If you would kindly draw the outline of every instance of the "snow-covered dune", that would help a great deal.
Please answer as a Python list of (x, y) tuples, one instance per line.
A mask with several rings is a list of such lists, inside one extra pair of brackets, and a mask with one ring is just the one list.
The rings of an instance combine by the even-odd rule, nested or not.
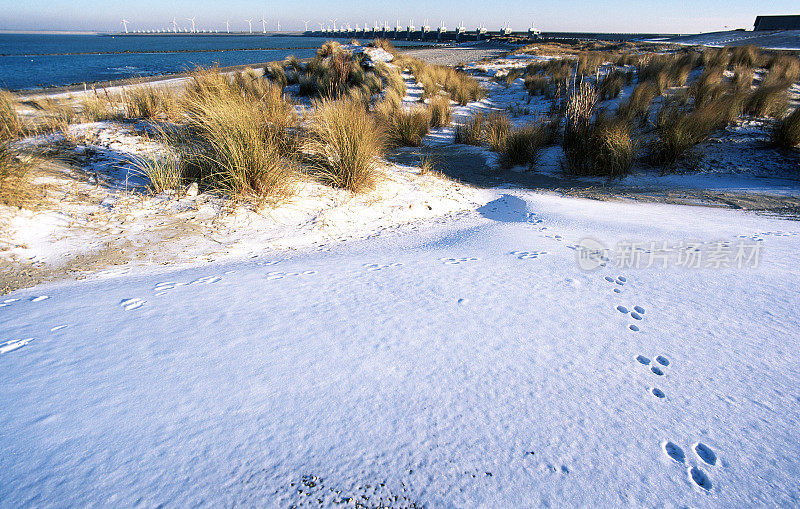
[(659, 40), (659, 42), (667, 42), (688, 45), (699, 45), (716, 47), (731, 46), (753, 45), (768, 49), (800, 50), (800, 30), (785, 30), (783, 31), (727, 31), (678, 36)]
[[(800, 500), (800, 369), (797, 247), (800, 223), (736, 211), (651, 204), (594, 202), (498, 189), (494, 200), (474, 212), (321, 252), (212, 265), (169, 273), (146, 272), (114, 279), (44, 286), (8, 295), (0, 308), (0, 506), (330, 506), (342, 502), (370, 505), (451, 507), (598, 506), (793, 506)], [(644, 243), (636, 252), (646, 261), (655, 248), (706, 241), (700, 268), (682, 267), (680, 258), (659, 259), (651, 268), (634, 268), (623, 248), (628, 240)], [(579, 269), (575, 249), (587, 236), (620, 253), (593, 272)], [(740, 246), (754, 249), (758, 259), (737, 259)]]

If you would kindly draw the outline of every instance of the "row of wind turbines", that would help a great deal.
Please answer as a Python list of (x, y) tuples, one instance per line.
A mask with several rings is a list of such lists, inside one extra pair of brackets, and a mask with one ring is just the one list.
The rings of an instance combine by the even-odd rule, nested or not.
[[(124, 18), (120, 21), (126, 34), (133, 33), (219, 33), (219, 30), (205, 29), (198, 29), (196, 23), (196, 17), (185, 18), (192, 26), (179, 26), (176, 16), (172, 18), (169, 28), (163, 29), (154, 29), (144, 30), (138, 29), (130, 31), (128, 26), (131, 22)], [(262, 33), (267, 34), (267, 24), (268, 20), (262, 15), (261, 19), (262, 29)], [(248, 24), (248, 33), (253, 34), (253, 18), (242, 20)], [(226, 28), (225, 33), (231, 33), (231, 20), (227, 19), (225, 23)], [(280, 21), (276, 19), (276, 31), (281, 31), (281, 26)], [(303, 21), (306, 31), (311, 20)]]

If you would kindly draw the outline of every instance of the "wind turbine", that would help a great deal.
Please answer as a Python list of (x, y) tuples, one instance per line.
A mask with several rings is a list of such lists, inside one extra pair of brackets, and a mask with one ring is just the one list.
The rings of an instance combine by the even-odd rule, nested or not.
[(177, 33), (177, 22), (175, 17), (173, 17), (172, 24), (173, 29), (173, 33)]
[(266, 21), (263, 14), (262, 15), (261, 21), (262, 25), (262, 33), (266, 34)]
[(192, 27), (191, 31), (192, 33), (196, 32), (195, 22), (196, 16), (191, 18), (185, 18), (192, 23)]
[(309, 24), (310, 20), (303, 20), (303, 21), (305, 25), (305, 31), (308, 31), (308, 22)]
[(318, 23), (320, 27), (320, 31), (324, 30), (323, 29), (324, 23), (320, 22), (318, 22)]
[(336, 29), (336, 21), (339, 19), (332, 19), (328, 21), (331, 21), (333, 25), (333, 30), (335, 33)]
[(226, 32), (229, 33), (230, 33), (230, 20), (226, 20)]
[(277, 31), (279, 32), (280, 30), (280, 22), (278, 19), (276, 22)]
[(249, 26), (249, 33), (252, 34), (252, 23), (253, 19), (251, 18), (243, 21), (247, 21)]
[(123, 23), (125, 33), (127, 34), (128, 32), (127, 24), (130, 22), (128, 20), (123, 18), (121, 21), (122, 25)]

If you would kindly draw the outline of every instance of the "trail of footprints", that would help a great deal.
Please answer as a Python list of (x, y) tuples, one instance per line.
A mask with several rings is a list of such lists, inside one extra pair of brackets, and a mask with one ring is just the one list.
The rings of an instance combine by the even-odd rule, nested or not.
[[(12, 352), (22, 348), (34, 341), (37, 338), (26, 338), (22, 339), (11, 340), (0, 343), (0, 355)], [(7, 307), (22, 302), (22, 299), (18, 298), (9, 298), (0, 302), (0, 307)], [(49, 299), (50, 297), (46, 295), (35, 296), (26, 300), (31, 303), (38, 303)], [(59, 325), (50, 329), (50, 332), (54, 332), (66, 328), (68, 325)]]
[[(717, 465), (717, 455), (709, 446), (701, 442), (696, 442), (692, 449), (699, 461), (694, 464), (689, 460), (683, 449), (672, 441), (666, 441), (662, 443), (663, 452), (673, 461), (687, 467), (688, 476), (696, 486), (708, 492), (714, 487), (711, 479), (699, 465), (702, 463), (708, 467)], [(181, 286), (188, 286), (196, 284), (212, 284), (222, 280), (220, 276), (208, 276), (184, 283), (170, 281), (157, 283), (153, 289), (156, 296), (165, 295), (168, 291)], [(653, 376), (664, 377), (667, 369), (672, 363), (665, 355), (657, 355), (653, 361), (644, 355), (638, 355), (635, 360), (640, 364), (648, 367)], [(0, 355), (15, 351), (33, 342), (35, 338), (27, 338), (0, 343)], [(618, 305), (615, 310), (631, 317), (636, 322), (642, 322), (646, 310), (637, 304), (630, 310), (626, 306)], [(296, 276), (314, 275), (316, 271), (309, 270), (300, 272), (271, 271), (266, 274), (266, 280), (273, 280)], [(120, 301), (119, 305), (126, 311), (132, 311), (140, 308), (146, 304), (145, 300), (138, 298), (131, 298)], [(615, 278), (605, 275), (604, 280), (613, 286), (614, 293), (620, 294), (627, 282), (627, 278), (621, 275)], [(548, 253), (545, 251), (513, 251), (509, 253), (523, 260), (535, 259)], [(368, 271), (378, 271), (402, 266), (402, 263), (381, 264), (369, 263), (362, 266)], [(440, 261), (449, 265), (456, 265), (480, 260), (476, 257), (464, 257), (462, 258), (441, 258)], [(666, 395), (660, 388), (654, 386), (649, 389), (652, 396), (664, 400)], [(33, 303), (42, 302), (50, 297), (43, 295), (28, 299)], [(20, 300), (11, 298), (0, 303), (0, 307), (8, 306)], [(258, 262), (258, 265), (267, 266), (276, 265), (277, 261)], [(59, 325), (49, 330), (56, 333), (69, 325)], [(628, 325), (631, 331), (636, 332), (640, 330), (638, 325), (633, 323)], [(230, 270), (226, 274), (235, 272)]]
[[(645, 314), (645, 310), (642, 306), (635, 305), (631, 311), (626, 306), (618, 305), (616, 308), (616, 310), (623, 314), (628, 315), (633, 319), (639, 321), (643, 320), (643, 315)], [(640, 327), (634, 323), (628, 326), (629, 330), (636, 332), (640, 332)]]
[(479, 261), (480, 259), (476, 257), (464, 257), (462, 258), (440, 258), (440, 261), (447, 265), (457, 265), (470, 262)]
[(169, 291), (181, 286), (189, 286), (197, 284), (212, 284), (220, 281), (223, 279), (218, 276), (207, 276), (188, 282), (179, 282), (169, 281), (157, 283), (154, 288), (154, 292), (156, 296), (163, 296)]
[(403, 266), (404, 263), (396, 262), (389, 264), (384, 264), (372, 263), (364, 264), (363, 267), (369, 272), (378, 271), (393, 268), (399, 267)]
[(516, 257), (521, 260), (536, 259), (544, 255), (546, 255), (549, 253), (546, 251), (513, 251), (508, 254)]
[[(166, 281), (157, 283), (153, 289), (155, 297), (166, 295), (169, 291), (182, 286), (189, 286), (199, 284), (212, 284), (222, 280), (221, 276), (206, 276), (187, 282)], [(15, 351), (33, 342), (36, 338), (28, 338), (7, 341), (0, 343), (0, 355)], [(118, 302), (119, 306), (125, 311), (133, 311), (141, 308), (148, 302), (143, 298), (126, 298)], [(266, 273), (266, 280), (282, 279), (286, 277), (316, 274), (316, 271), (291, 272), (273, 272)], [(0, 308), (9, 306), (20, 301), (20, 298), (10, 298), (0, 302)], [(27, 299), (32, 303), (37, 303), (51, 298), (45, 294)], [(49, 332), (57, 332), (68, 327), (65, 323), (51, 328)], [(279, 263), (279, 261), (257, 262), (262, 266), (270, 266)], [(226, 275), (236, 272), (231, 270), (225, 272)], [(397, 266), (402, 264), (393, 264), (385, 266)]]
[(694, 484), (705, 491), (710, 491), (713, 487), (713, 483), (708, 475), (699, 465), (703, 464), (709, 467), (714, 467), (717, 463), (717, 455), (709, 446), (701, 442), (694, 443), (692, 450), (700, 461), (691, 462), (681, 447), (671, 441), (667, 441), (662, 444), (663, 452), (673, 461), (683, 466), (687, 466), (687, 472), (689, 477)]
[(604, 276), (604, 280), (617, 286), (613, 288), (614, 293), (622, 293), (622, 287), (624, 287), (628, 279), (624, 276), (618, 276), (616, 279), (609, 276)]
[[(677, 463), (687, 466), (687, 472), (690, 480), (698, 487), (709, 492), (714, 486), (708, 474), (700, 468), (699, 463), (695, 464), (691, 463), (683, 449), (672, 441), (666, 441), (662, 443), (663, 452), (671, 459)], [(642, 355), (638, 355), (635, 360), (645, 366), (649, 366), (652, 374), (660, 377), (665, 375), (666, 368), (671, 365), (670, 359), (662, 355), (657, 355), (651, 365), (650, 359)], [(707, 445), (698, 441), (692, 448), (696, 456), (707, 466), (715, 466), (717, 462), (716, 453)], [(650, 391), (653, 396), (663, 400), (666, 396), (662, 390), (653, 386)]]
[[(692, 461), (680, 446), (671, 441), (662, 442), (662, 450), (671, 460), (686, 467), (688, 477), (693, 484), (704, 491), (710, 491), (714, 487), (711, 479), (701, 466), (712, 467), (717, 464), (717, 456), (711, 447), (701, 442), (694, 443), (692, 450), (699, 461)], [(672, 362), (667, 356), (660, 354), (653, 359), (641, 354), (634, 358), (638, 364), (648, 368), (652, 377), (666, 377), (668, 368), (672, 367)], [(637, 322), (641, 322), (645, 314), (645, 309), (637, 304), (630, 309), (623, 305), (617, 305), (616, 310), (621, 313), (628, 315)], [(605, 276), (604, 280), (621, 288), (626, 284), (627, 280), (623, 275), (616, 278)], [(654, 385), (648, 389), (651, 395), (659, 400), (666, 400), (666, 393)], [(629, 330), (637, 332), (641, 329), (634, 323), (629, 325)], [(620, 289), (614, 287), (615, 293), (621, 293)]]
[[(655, 359), (651, 366), (651, 360), (647, 357), (643, 355), (638, 355), (636, 358), (637, 362), (645, 366), (650, 366), (651, 373), (657, 376), (665, 376), (665, 368), (671, 364), (668, 358), (662, 355), (658, 355)], [(659, 388), (653, 387), (650, 392), (659, 399), (664, 399), (666, 396), (664, 392)]]

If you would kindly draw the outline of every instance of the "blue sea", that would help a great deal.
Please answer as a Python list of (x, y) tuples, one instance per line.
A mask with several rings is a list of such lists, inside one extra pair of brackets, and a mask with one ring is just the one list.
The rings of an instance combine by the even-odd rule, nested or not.
[[(280, 60), (292, 54), (300, 58), (311, 57), (326, 39), (295, 36), (209, 35), (139, 35), (135, 36), (0, 34), (0, 88), (21, 90), (182, 72), (198, 66), (229, 66)], [(421, 43), (406, 42), (401, 44), (413, 45)]]

